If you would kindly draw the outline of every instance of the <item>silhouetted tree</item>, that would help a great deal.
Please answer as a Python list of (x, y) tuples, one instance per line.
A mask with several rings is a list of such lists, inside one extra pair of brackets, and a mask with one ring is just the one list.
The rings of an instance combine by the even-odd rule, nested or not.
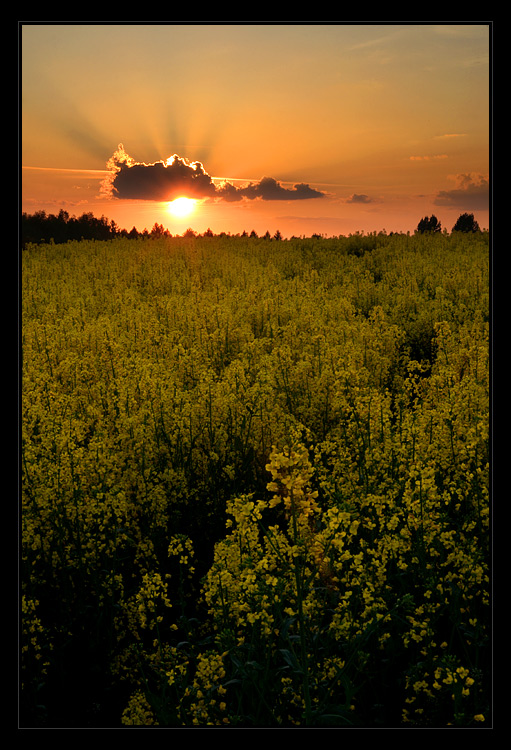
[(162, 224), (158, 224), (156, 221), (151, 231), (150, 236), (153, 238), (160, 238), (166, 236), (167, 232), (167, 231), (163, 226)]
[(282, 235), (280, 231), (280, 230), (277, 229), (273, 237), (273, 239), (278, 240), (282, 240)]
[(478, 222), (474, 219), (474, 214), (462, 213), (458, 218), (455, 224), (452, 229), (452, 232), (458, 231), (461, 232), (476, 232), (481, 231)]
[(89, 239), (102, 240), (111, 239), (118, 235), (120, 231), (113, 220), (111, 221), (104, 217), (98, 218), (91, 213), (85, 213), (79, 218), (69, 216), (68, 212), (61, 209), (57, 215), (47, 214), (42, 210), (32, 215), (22, 213), (21, 228), (22, 247), (29, 243), (53, 242), (57, 244), (73, 240)]
[(420, 220), (417, 227), (417, 233), (434, 232), (441, 232), (441, 223), (434, 214), (430, 217), (425, 217)]

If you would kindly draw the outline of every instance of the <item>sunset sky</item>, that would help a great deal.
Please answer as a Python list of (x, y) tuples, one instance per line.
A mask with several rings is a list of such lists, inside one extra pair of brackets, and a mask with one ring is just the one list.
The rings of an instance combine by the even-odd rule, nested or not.
[[(120, 228), (151, 229), (155, 222), (180, 235), (189, 227), (198, 232), (280, 231), (284, 236), (334, 235), (378, 231), (413, 231), (422, 217), (435, 214), (449, 232), (461, 213), (472, 212), (482, 228), (489, 226), (490, 116), (490, 25), (412, 24), (166, 25), (20, 24), (21, 191), (23, 212), (57, 213), (62, 209), (77, 217), (88, 211), (114, 220)], [(181, 195), (195, 197), (192, 213), (181, 217), (170, 212), (170, 200)]]

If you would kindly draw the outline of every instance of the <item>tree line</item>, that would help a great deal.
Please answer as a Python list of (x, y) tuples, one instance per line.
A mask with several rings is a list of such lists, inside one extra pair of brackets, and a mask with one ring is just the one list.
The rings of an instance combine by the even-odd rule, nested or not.
[[(170, 237), (174, 236), (161, 224), (155, 223), (150, 231), (146, 228), (142, 231), (138, 231), (135, 226), (129, 231), (120, 228), (114, 220), (110, 220), (104, 216), (96, 217), (92, 212), (84, 213), (81, 217), (70, 216), (68, 212), (62, 209), (56, 214), (47, 213), (43, 210), (31, 214), (23, 212), (21, 217), (20, 230), (22, 248), (28, 244), (53, 243), (58, 244), (75, 240), (107, 240), (124, 237), (130, 239)], [(261, 238), (280, 240), (284, 238), (278, 229), (272, 236), (268, 230)], [(189, 227), (182, 236), (193, 237), (200, 235)], [(249, 235), (245, 230), (241, 236), (259, 237), (253, 229)], [(202, 236), (215, 236), (209, 227)], [(223, 232), (218, 236), (227, 234)]]
[[(103, 216), (97, 218), (92, 212), (84, 213), (79, 217), (71, 216), (62, 208), (58, 214), (48, 214), (43, 210), (30, 214), (23, 212), (21, 219), (20, 235), (22, 248), (28, 244), (53, 243), (58, 244), (76, 240), (107, 240), (124, 237), (129, 239), (171, 237), (173, 235), (161, 224), (155, 223), (151, 231), (145, 229), (140, 232), (134, 227), (129, 231), (119, 228), (115, 222)], [(479, 225), (472, 214), (465, 213), (460, 215), (451, 231), (472, 232), (480, 232)], [(435, 232), (442, 231), (441, 223), (435, 216), (421, 218), (416, 229), (416, 233)], [(260, 238), (279, 240), (284, 238), (278, 229), (272, 236), (268, 230)], [(191, 237), (200, 236), (189, 227), (182, 236)], [(244, 231), (241, 236), (259, 238), (253, 229), (250, 234)], [(209, 227), (202, 236), (215, 236)], [(312, 238), (320, 238), (322, 235), (313, 234)], [(218, 236), (227, 234), (223, 232)]]
[[(464, 232), (479, 232), (480, 228), (478, 223), (475, 219), (473, 213), (463, 213), (458, 218), (451, 231), (455, 232), (459, 231)], [(433, 232), (441, 232), (442, 230), (441, 223), (435, 215), (431, 215), (431, 217), (426, 216), (419, 221), (416, 232), (420, 233)]]

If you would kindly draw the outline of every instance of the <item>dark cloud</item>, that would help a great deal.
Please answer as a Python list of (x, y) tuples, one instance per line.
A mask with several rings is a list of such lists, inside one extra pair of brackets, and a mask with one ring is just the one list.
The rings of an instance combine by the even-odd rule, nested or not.
[(245, 187), (237, 189), (237, 193), (242, 197), (251, 199), (260, 198), (264, 200), (299, 200), (322, 197), (325, 195), (303, 183), (297, 184), (291, 189), (285, 188), (273, 178), (267, 177), (263, 177), (259, 183), (253, 184), (252, 183)]
[(434, 201), (434, 205), (470, 210), (487, 210), (489, 206), (489, 182), (484, 176), (480, 175), (463, 174), (458, 176), (458, 186), (452, 190), (446, 191), (440, 191)]
[(194, 198), (216, 198), (231, 202), (245, 199), (280, 200), (300, 200), (324, 197), (325, 194), (312, 188), (305, 183), (296, 184), (292, 189), (284, 187), (273, 178), (264, 177), (257, 183), (250, 183), (243, 187), (237, 187), (226, 181), (217, 186), (199, 161), (190, 163), (187, 159), (174, 155), (165, 161), (160, 161), (150, 164), (135, 162), (125, 151), (121, 143), (107, 164), (109, 174), (103, 185), (104, 192), (118, 199), (129, 199), (163, 201), (182, 196)]
[(110, 174), (107, 180), (109, 190), (111, 195), (117, 198), (161, 201), (168, 200), (184, 195), (194, 198), (212, 197), (217, 192), (211, 177), (205, 171), (203, 165), (199, 162), (190, 163), (185, 159), (175, 155), (164, 161), (159, 161), (152, 164), (138, 163), (128, 156), (121, 143), (107, 164)]
[(356, 203), (363, 204), (372, 203), (373, 201), (370, 197), (365, 194), (354, 194), (349, 197), (346, 202), (349, 203)]

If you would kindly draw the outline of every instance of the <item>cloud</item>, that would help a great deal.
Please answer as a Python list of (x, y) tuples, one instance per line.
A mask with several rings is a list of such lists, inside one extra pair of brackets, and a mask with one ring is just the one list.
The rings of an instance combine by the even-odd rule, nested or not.
[(205, 171), (203, 165), (199, 162), (190, 163), (185, 159), (174, 154), (165, 161), (160, 161), (150, 164), (138, 163), (126, 153), (121, 143), (107, 164), (110, 173), (106, 179), (103, 186), (105, 192), (116, 198), (123, 199), (150, 200), (156, 201), (169, 200), (184, 195), (193, 198), (211, 197), (215, 195), (216, 189), (211, 177)]
[(374, 200), (365, 194), (353, 194), (345, 202), (353, 204), (355, 203), (360, 204), (365, 204), (372, 203)]
[(217, 186), (200, 161), (190, 163), (187, 159), (174, 154), (166, 160), (148, 164), (137, 162), (125, 152), (123, 145), (119, 144), (118, 148), (107, 163), (108, 175), (103, 183), (102, 192), (114, 198), (123, 199), (167, 201), (180, 196), (195, 198), (214, 198), (230, 202), (246, 199), (279, 200), (301, 200), (324, 197), (325, 194), (312, 188), (308, 184), (300, 183), (291, 188), (285, 188), (272, 177), (263, 177), (258, 183), (250, 183), (243, 187), (237, 187), (225, 180)]
[(489, 206), (489, 183), (487, 178), (482, 175), (461, 174), (456, 176), (457, 184), (456, 188), (446, 191), (440, 191), (434, 201), (435, 205), (450, 207), (458, 209), (473, 210), (488, 210)]
[(438, 154), (431, 156), (427, 155), (421, 156), (410, 156), (410, 160), (413, 161), (426, 161), (435, 160), (446, 159), (448, 158), (447, 154)]
[(260, 198), (264, 200), (301, 200), (313, 198), (323, 197), (324, 193), (311, 188), (308, 184), (302, 183), (297, 184), (291, 189), (282, 187), (282, 185), (273, 178), (269, 177), (263, 177), (258, 183), (254, 184), (250, 183), (247, 187), (238, 189), (238, 193), (243, 197), (251, 199)]
[(437, 139), (446, 139), (455, 138), (466, 137), (467, 134), (463, 133), (445, 133), (447, 134), (442, 134), (434, 137)]

